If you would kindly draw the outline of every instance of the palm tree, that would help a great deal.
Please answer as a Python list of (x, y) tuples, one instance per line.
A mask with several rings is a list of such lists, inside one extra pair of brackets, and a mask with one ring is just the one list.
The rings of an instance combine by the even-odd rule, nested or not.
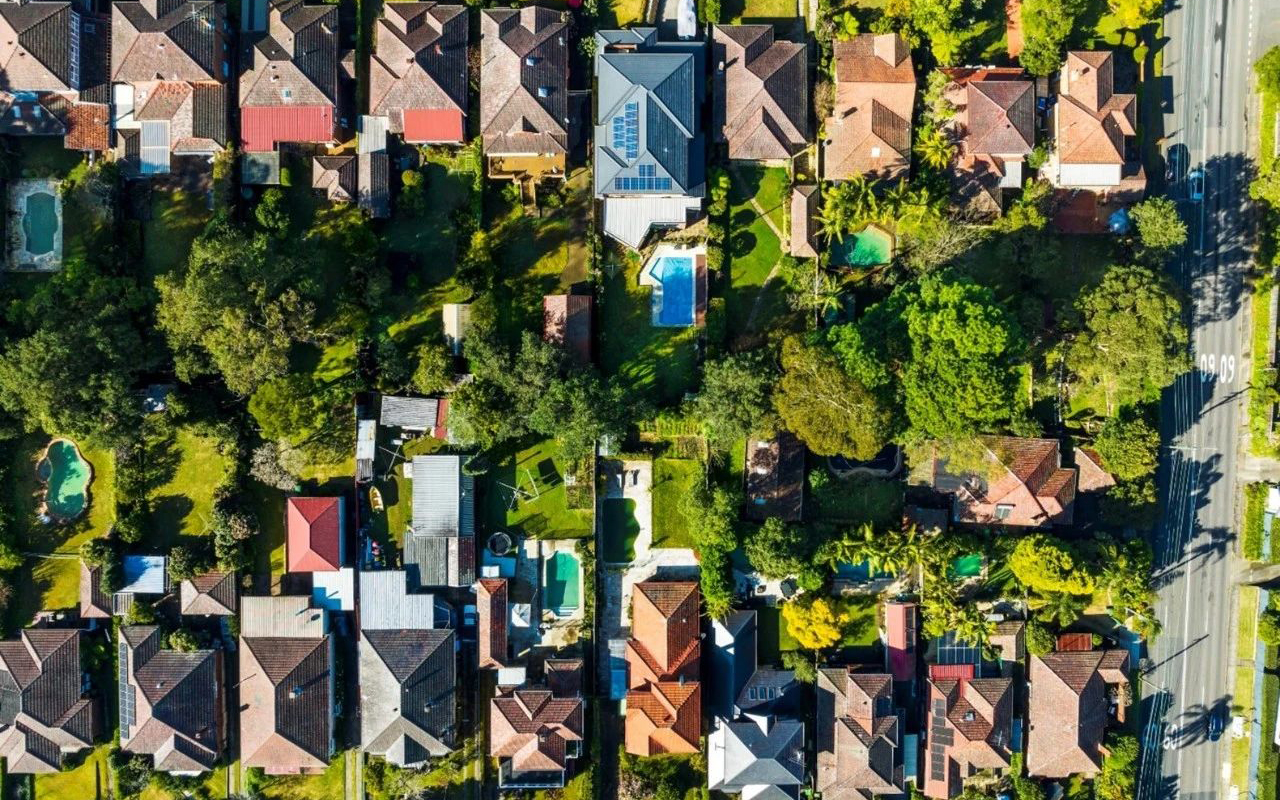
[(819, 318), (823, 318), (833, 315), (839, 311), (843, 300), (844, 292), (843, 287), (839, 279), (826, 273), (820, 272), (815, 275), (812, 292), (800, 292), (790, 295), (789, 299), (793, 308), (802, 311), (811, 311)]
[(924, 165), (934, 169), (945, 169), (950, 163), (954, 153), (954, 148), (946, 133), (942, 129), (934, 127), (926, 127), (917, 136), (917, 141), (914, 149)]
[(964, 642), (979, 648), (983, 648), (995, 634), (995, 623), (987, 618), (986, 614), (975, 603), (969, 603), (958, 609), (953, 621), (956, 640)]
[(830, 241), (843, 242), (844, 235), (852, 231), (863, 221), (876, 213), (877, 201), (871, 186), (864, 176), (859, 175), (847, 180), (835, 184), (824, 192), (822, 207), (817, 216), (823, 235)]
[(1043, 620), (1055, 623), (1062, 627), (1069, 626), (1078, 620), (1088, 606), (1090, 600), (1089, 596), (1064, 593), (1053, 593), (1045, 597), (1037, 603), (1037, 615)]

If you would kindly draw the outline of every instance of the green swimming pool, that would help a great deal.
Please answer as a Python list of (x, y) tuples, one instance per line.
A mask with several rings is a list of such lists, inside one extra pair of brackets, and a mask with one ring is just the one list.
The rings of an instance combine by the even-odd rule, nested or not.
[(982, 574), (983, 564), (983, 556), (980, 554), (969, 554), (955, 558), (951, 564), (950, 573), (953, 578), (968, 578), (977, 577)]
[(74, 442), (66, 439), (58, 439), (50, 443), (37, 467), (39, 477), (46, 483), (45, 512), (59, 521), (69, 521), (81, 516), (88, 504), (88, 488), (92, 478), (92, 469), (89, 463), (83, 458)]
[(843, 241), (832, 241), (832, 263), (837, 265), (859, 267), (868, 267), (886, 264), (891, 261), (894, 249), (894, 236), (876, 224), (866, 226), (863, 230), (852, 236), (846, 236)]
[(47, 192), (33, 192), (25, 198), (26, 209), (22, 222), (27, 251), (37, 256), (53, 252), (59, 223), (56, 207), (56, 198)]
[(544, 562), (543, 589), (544, 607), (559, 617), (568, 617), (580, 607), (580, 565), (576, 555), (562, 550), (558, 550)]

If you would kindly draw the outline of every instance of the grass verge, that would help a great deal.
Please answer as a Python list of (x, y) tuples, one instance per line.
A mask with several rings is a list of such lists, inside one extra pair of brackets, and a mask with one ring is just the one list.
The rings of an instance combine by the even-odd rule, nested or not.
[(1242, 541), (1242, 556), (1251, 561), (1258, 561), (1262, 559), (1263, 530), (1265, 506), (1268, 487), (1266, 483), (1252, 483), (1245, 486), (1244, 491), (1245, 496)]

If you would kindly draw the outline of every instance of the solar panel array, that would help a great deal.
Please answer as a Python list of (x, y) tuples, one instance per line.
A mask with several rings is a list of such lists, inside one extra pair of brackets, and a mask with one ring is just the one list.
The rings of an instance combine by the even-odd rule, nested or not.
[(954, 734), (948, 727), (946, 721), (946, 701), (942, 699), (934, 699), (932, 703), (931, 722), (929, 734), (930, 766), (930, 780), (939, 781), (945, 779), (945, 748), (954, 743)]
[(627, 160), (635, 159), (638, 155), (639, 148), (638, 143), (638, 101), (625, 104), (623, 114), (612, 118), (612, 134), (613, 150), (623, 152)]
[(618, 177), (614, 179), (614, 190), (625, 191), (672, 191), (672, 179), (665, 177)]
[(121, 726), (126, 732), (136, 723), (136, 702), (135, 687), (128, 682), (128, 667), (129, 647), (123, 640), (118, 646), (118, 663), (119, 711)]

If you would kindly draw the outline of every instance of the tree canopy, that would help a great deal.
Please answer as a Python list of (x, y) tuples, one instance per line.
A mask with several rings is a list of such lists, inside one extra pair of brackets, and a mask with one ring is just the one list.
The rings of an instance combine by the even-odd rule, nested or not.
[(797, 526), (789, 525), (775, 517), (770, 517), (757, 529), (747, 536), (743, 546), (744, 551), (752, 567), (763, 576), (770, 579), (782, 579), (798, 575), (804, 567), (810, 554), (809, 540), (802, 529)]
[(735, 444), (751, 435), (772, 434), (777, 422), (771, 399), (776, 370), (770, 354), (763, 350), (728, 355), (705, 364), (702, 388), (692, 404), (692, 413), (701, 421), (708, 438), (721, 445)]
[(1062, 594), (1082, 595), (1092, 593), (1095, 587), (1095, 580), (1086, 563), (1077, 559), (1076, 555), (1068, 545), (1047, 533), (1032, 533), (1020, 539), (1009, 557), (1009, 567), (1017, 579), (1031, 590), (1041, 594)]
[(1155, 472), (1157, 465), (1160, 435), (1141, 409), (1127, 406), (1120, 409), (1106, 420), (1094, 446), (1105, 467), (1118, 480), (1128, 480), (1148, 476)]
[(1163, 197), (1153, 197), (1133, 206), (1128, 210), (1136, 225), (1141, 254), (1144, 261), (1155, 266), (1162, 264), (1175, 250), (1185, 244), (1187, 237), (1187, 226), (1178, 213), (1177, 206), (1173, 200)]
[(1086, 389), (1102, 393), (1108, 411), (1120, 406), (1158, 399), (1159, 392), (1191, 366), (1187, 350), (1187, 331), (1182, 319), (1182, 305), (1165, 278), (1144, 267), (1132, 266), (1112, 266), (1100, 283), (1081, 297), (1077, 303), (1083, 319), (1083, 329), (1067, 350), (1066, 365), (1080, 380)]
[(852, 621), (852, 616), (841, 600), (807, 594), (798, 599), (783, 604), (781, 614), (789, 633), (804, 649), (818, 650), (833, 646), (841, 640), (845, 627)]
[(1018, 60), (1030, 74), (1040, 77), (1049, 75), (1058, 70), (1063, 63), (1067, 41), (1073, 32), (1077, 18), (1083, 9), (1082, 0), (1025, 0), (1022, 5), (1022, 17), (1024, 46)]
[(833, 354), (821, 345), (807, 343), (796, 336), (784, 341), (781, 357), (783, 372), (773, 398), (775, 407), (785, 426), (818, 455), (848, 455), (862, 459), (872, 458), (889, 440), (892, 430), (892, 418), (887, 408), (860, 382), (843, 370)]

